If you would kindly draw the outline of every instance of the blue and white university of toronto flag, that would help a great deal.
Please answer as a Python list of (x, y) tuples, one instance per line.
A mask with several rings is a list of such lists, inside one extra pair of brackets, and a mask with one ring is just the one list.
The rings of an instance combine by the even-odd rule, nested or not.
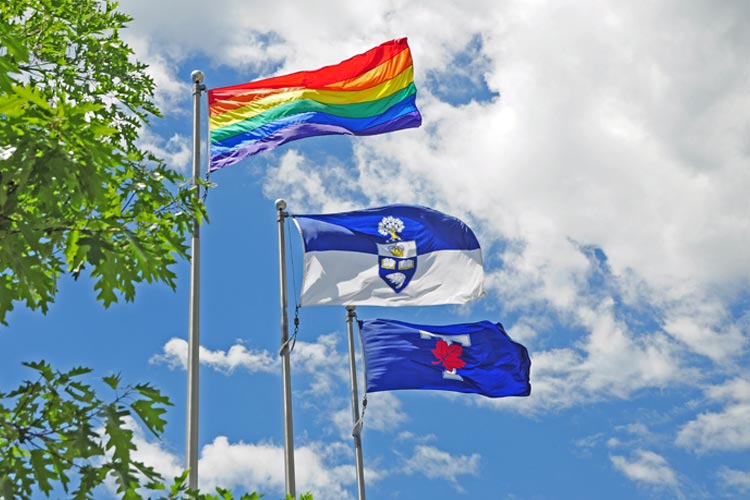
[(391, 205), (378, 208), (334, 214), (295, 215), (294, 219), (303, 239), (304, 249), (304, 272), (300, 302), (302, 306), (323, 305), (369, 305), (380, 306), (461, 304), (483, 295), (483, 270), (481, 248), (472, 230), (459, 219), (425, 207), (406, 205)]
[(529, 378), (531, 362), (525, 347), (511, 339), (500, 324), (487, 321), (441, 326), (418, 325), (392, 320), (374, 319), (358, 321), (364, 358), (364, 366), (367, 392), (373, 392), (412, 389), (442, 390), (469, 393), (477, 393), (488, 397), (529, 396), (531, 389)]

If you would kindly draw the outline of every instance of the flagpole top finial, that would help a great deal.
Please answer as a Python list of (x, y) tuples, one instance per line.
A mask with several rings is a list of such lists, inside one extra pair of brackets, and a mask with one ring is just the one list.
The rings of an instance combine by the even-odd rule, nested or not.
[(287, 208), (287, 204), (285, 200), (283, 199), (278, 199), (275, 201), (275, 205), (278, 211), (279, 210), (284, 210)]
[(199, 70), (195, 70), (191, 72), (191, 80), (195, 83), (199, 84), (203, 82), (204, 80), (204, 73)]

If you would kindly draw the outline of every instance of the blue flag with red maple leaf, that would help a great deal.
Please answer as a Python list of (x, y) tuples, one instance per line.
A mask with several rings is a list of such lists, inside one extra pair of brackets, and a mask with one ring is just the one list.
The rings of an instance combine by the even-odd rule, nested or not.
[(509, 337), (501, 324), (487, 321), (441, 326), (418, 325), (392, 320), (375, 319), (358, 321), (363, 349), (367, 392), (413, 389), (443, 390), (479, 394), (490, 397), (519, 396), (529, 396), (531, 389), (529, 380), (530, 360), (526, 348)]

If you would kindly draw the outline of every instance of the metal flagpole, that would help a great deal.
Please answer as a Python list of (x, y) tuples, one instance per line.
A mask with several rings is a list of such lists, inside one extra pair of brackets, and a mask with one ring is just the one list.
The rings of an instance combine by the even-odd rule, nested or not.
[(282, 198), (275, 201), (277, 211), (279, 254), (280, 295), (281, 311), (281, 344), (280, 355), (282, 359), (282, 379), (284, 395), (283, 405), (284, 421), (284, 442), (286, 495), (296, 498), (295, 487), (294, 454), (290, 368), (290, 341), (288, 333), (288, 305), (286, 289), (286, 268), (284, 222), (288, 214), (284, 211), (288, 205)]
[(348, 342), (352, 408), (353, 427), (352, 434), (355, 446), (355, 455), (356, 475), (359, 500), (365, 500), (365, 493), (364, 474), (361, 436), (362, 428), (359, 411), (357, 384), (353, 327), (353, 321), (356, 316), (356, 306), (349, 305), (345, 307), (347, 312), (346, 320), (348, 335)]
[[(187, 419), (186, 426), (186, 466), (189, 470), (188, 481), (188, 488), (197, 489), (198, 479), (198, 411), (199, 378), (200, 312), (200, 225), (196, 218), (193, 222), (193, 233), (191, 243), (191, 272), (188, 371)], [(198, 194), (201, 192), (198, 183), (200, 177), (200, 99), (202, 91), (206, 88), (203, 84), (204, 74), (200, 71), (196, 70), (191, 73), (191, 78), (194, 84), (193, 89), (193, 181)]]

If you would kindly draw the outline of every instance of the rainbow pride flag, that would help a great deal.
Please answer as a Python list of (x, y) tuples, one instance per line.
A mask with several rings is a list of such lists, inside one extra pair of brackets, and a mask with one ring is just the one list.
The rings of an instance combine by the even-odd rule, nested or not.
[(421, 116), (415, 104), (416, 90), (413, 80), (413, 62), (406, 38), (390, 41), (338, 64), (311, 71), (304, 71), (208, 91), (210, 123), (209, 128), (211, 148), (209, 170), (214, 171), (238, 162), (248, 156), (273, 149), (285, 143), (306, 137), (335, 134), (358, 135), (373, 135), (421, 125)]

